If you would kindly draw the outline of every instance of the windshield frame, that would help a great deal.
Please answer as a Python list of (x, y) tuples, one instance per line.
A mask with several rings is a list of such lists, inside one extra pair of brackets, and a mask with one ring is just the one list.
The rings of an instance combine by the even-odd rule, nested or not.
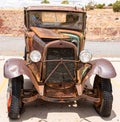
[[(73, 26), (65, 26), (67, 27), (63, 26), (52, 26), (54, 25), (50, 26), (44, 26), (44, 25), (39, 27), (44, 28), (56, 29), (54, 28), (59, 29), (65, 29), (76, 30), (81, 32), (85, 32), (84, 31), (86, 27), (86, 13), (85, 12), (71, 11), (64, 11), (54, 10), (49, 11), (52, 12), (64, 12), (68, 13), (79, 14), (79, 18), (81, 14), (83, 17), (82, 16), (83, 21), (82, 19), (82, 25), (81, 23), (82, 27), (83, 28), (80, 28), (76, 26), (76, 27), (72, 25)], [(30, 16), (32, 12), (50, 12), (47, 10), (27, 10), (25, 13), (25, 25), (28, 30), (30, 30), (31, 25), (30, 24)]]

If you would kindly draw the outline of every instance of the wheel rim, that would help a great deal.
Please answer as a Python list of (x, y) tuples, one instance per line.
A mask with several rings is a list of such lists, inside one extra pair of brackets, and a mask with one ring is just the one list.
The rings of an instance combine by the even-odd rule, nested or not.
[(12, 101), (12, 97), (13, 96), (9, 95), (7, 103), (7, 105), (8, 113), (10, 111), (11, 101)]
[(102, 95), (100, 94), (100, 90), (97, 89), (97, 92), (96, 97), (99, 98), (100, 98), (100, 102), (95, 103), (97, 102), (94, 103), (96, 109), (99, 110), (101, 106), (102, 102)]
[(102, 102), (102, 95), (100, 85), (100, 81), (99, 80), (101, 79), (97, 79), (98, 81), (97, 83), (95, 80), (94, 85), (95, 97), (98, 98), (100, 98), (100, 102), (95, 102), (94, 105), (97, 110), (99, 110), (101, 106)]

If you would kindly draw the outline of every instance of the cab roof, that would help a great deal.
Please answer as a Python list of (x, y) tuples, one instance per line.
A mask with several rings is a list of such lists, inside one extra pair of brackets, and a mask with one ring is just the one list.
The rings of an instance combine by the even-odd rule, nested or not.
[(31, 6), (24, 8), (28, 11), (33, 10), (44, 10), (48, 11), (46, 10), (50, 11), (54, 11), (52, 10), (59, 11), (66, 11), (77, 12), (81, 12), (85, 13), (85, 10), (84, 9), (79, 7), (80, 6), (74, 6), (66, 5), (62, 6), (58, 5), (59, 6), (45, 5), (42, 5), (38, 6)]

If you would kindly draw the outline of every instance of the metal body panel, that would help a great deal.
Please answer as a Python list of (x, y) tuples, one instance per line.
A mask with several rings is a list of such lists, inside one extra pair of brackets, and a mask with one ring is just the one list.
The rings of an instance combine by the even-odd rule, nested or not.
[[(111, 63), (107, 60), (103, 59), (99, 59), (91, 61), (86, 64), (81, 62), (79, 59), (79, 53), (84, 49), (85, 39), (85, 31), (84, 33), (85, 26), (82, 31), (73, 29), (61, 28), (54, 28), (33, 27), (32, 25), (30, 29), (28, 29), (29, 25), (29, 19), (28, 15), (29, 11), (38, 11), (36, 10), (45, 11), (64, 11), (77, 12), (84, 13), (84, 18), (82, 19), (85, 19), (83, 24), (85, 25), (86, 21), (86, 16), (85, 12), (81, 9), (73, 7), (61, 7), (53, 6), (49, 7), (45, 6), (41, 6), (39, 7), (29, 7), (25, 9), (25, 24), (27, 28), (25, 33), (26, 39), (25, 37), (26, 45), (26, 52), (25, 52), (27, 56), (26, 61), (22, 59), (13, 58), (6, 61), (4, 65), (4, 76), (9, 79), (17, 77), (21, 75), (27, 75), (30, 79), (35, 88), (35, 94), (29, 95), (29, 97), (25, 97), (23, 93), (23, 102), (25, 103), (33, 101), (40, 98), (47, 101), (56, 102), (69, 102), (83, 98), (93, 102), (99, 102), (101, 98), (96, 98), (95, 95), (94, 88), (90, 90), (86, 88), (85, 83), (93, 74), (97, 75), (103, 78), (112, 78), (116, 76), (116, 73), (114, 68)], [(41, 58), (40, 62), (32, 62), (32, 61), (29, 56), (32, 50), (38, 50), (41, 54)], [(67, 49), (71, 49), (71, 52), (69, 51)], [(76, 41), (76, 36), (78, 40)], [(76, 43), (75, 43), (72, 42), (76, 42), (77, 42), (77, 46)], [(51, 62), (53, 63), (51, 66)], [(70, 79), (66, 78), (70, 77)], [(68, 63), (73, 62), (70, 64)], [(53, 77), (54, 79), (50, 78)], [(52, 48), (53, 52), (51, 50)], [(70, 54), (71, 53), (71, 55), (67, 55)], [(65, 49), (66, 51), (63, 50)], [(57, 62), (56, 64), (54, 63)], [(59, 67), (61, 66), (62, 68)], [(57, 72), (56, 74), (54, 73)], [(60, 78), (57, 77), (59, 76)]]
[[(35, 34), (40, 38), (45, 38), (49, 39), (47, 38), (54, 39), (59, 40), (57, 39), (62, 40), (64, 40), (70, 38), (68, 35), (64, 35), (67, 34), (71, 34), (76, 35), (80, 38), (79, 43), (80, 43), (79, 47), (80, 45), (79, 49), (80, 47), (79, 51), (82, 51), (84, 48), (85, 42), (84, 38), (85, 38), (83, 34), (80, 32), (72, 30), (60, 29), (48, 29), (33, 27), (31, 27), (31, 29), (34, 33), (33, 38), (35, 35)], [(79, 52), (78, 53), (79, 55)]]
[(25, 61), (23, 59), (11, 58), (13, 59), (9, 59), (5, 62), (4, 67), (4, 77), (11, 79), (12, 78), (17, 77), (21, 75), (26, 75), (30, 78), (32, 82), (39, 94), (41, 94), (41, 90), (37, 82), (35, 81), (37, 81), (32, 72), (27, 66)]
[(49, 39), (47, 38), (54, 39), (65, 39), (70, 37), (66, 36), (65, 36), (61, 34), (57, 33), (58, 32), (51, 29), (47, 29), (35, 27), (31, 27), (31, 29), (35, 34), (39, 36), (39, 38), (45, 38)]
[[(71, 28), (71, 26), (73, 27), (73, 23), (69, 28), (68, 26), (67, 29), (71, 30), (75, 30), (80, 32), (82, 31), (84, 33), (86, 26), (86, 11), (83, 9), (79, 7), (71, 6), (54, 6), (46, 5), (48, 6), (44, 5), (40, 5), (42, 6), (32, 6), (24, 8), (24, 23), (26, 27), (27, 30), (30, 30), (30, 20), (29, 15), (30, 17), (29, 13), (32, 12), (38, 12), (36, 11), (42, 12), (40, 11), (44, 12), (42, 11), (47, 12), (69, 12), (78, 13), (82, 13), (83, 15), (83, 20), (84, 18), (83, 24), (83, 26), (80, 30), (80, 26), (78, 24), (77, 26), (73, 28)], [(61, 28), (63, 29), (67, 28), (63, 26), (56, 27), (58, 26), (55, 27), (59, 28), (63, 27)], [(45, 26), (47, 27), (44, 28), (51, 28), (49, 27)], [(52, 27), (53, 29), (54, 27), (54, 26)], [(36, 25), (31, 25), (34, 26)]]
[(7, 78), (11, 78), (19, 76), (23, 74), (25, 74), (29, 75), (29, 73), (28, 69), (25, 64), (25, 61), (21, 59), (14, 58), (10, 58), (12, 59), (9, 59), (5, 62), (4, 67), (4, 76)]
[(103, 78), (112, 78), (116, 76), (116, 72), (113, 66), (110, 61), (109, 61), (105, 59), (96, 59), (98, 60), (94, 60), (89, 63), (92, 64), (92, 68), (88, 74), (88, 78), (89, 77), (94, 74), (96, 74)]
[[(11, 78), (19, 76), (25, 74), (31, 78), (32, 73), (28, 67), (26, 66), (26, 62), (24, 60), (20, 59), (10, 59), (8, 60), (7, 60), (4, 66), (4, 76), (7, 78)], [(94, 60), (89, 63), (92, 64), (92, 68), (87, 75), (88, 79), (91, 75), (96, 74), (103, 78), (112, 78), (116, 76), (116, 72), (112, 64), (108, 60), (104, 59), (96, 59), (98, 60)]]
[(76, 12), (86, 12), (84, 10), (79, 7), (72, 6), (66, 5), (68, 6), (58, 6), (46, 5), (43, 5), (39, 6), (31, 6), (26, 8), (26, 11), (35, 10), (42, 10), (40, 11), (47, 10), (45, 11), (49, 10), (47, 11), (54, 11), (52, 10), (56, 11), (58, 10), (61, 11), (69, 11), (73, 12), (71, 11)]

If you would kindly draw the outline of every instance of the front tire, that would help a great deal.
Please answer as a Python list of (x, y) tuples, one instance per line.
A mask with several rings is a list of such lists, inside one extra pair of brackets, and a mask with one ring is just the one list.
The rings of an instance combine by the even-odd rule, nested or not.
[(9, 104), (8, 109), (9, 107), (8, 111), (8, 115), (10, 119), (19, 119), (20, 117), (20, 111), (22, 103), (21, 94), (21, 92), (23, 88), (23, 76), (19, 76), (15, 78), (12, 78), (10, 82), (11, 82), (12, 86), (12, 90), (9, 101), (7, 102), (9, 102), (8, 106)]
[(94, 83), (93, 88), (95, 92), (95, 96), (96, 98), (100, 98), (100, 102), (96, 103), (94, 103), (95, 110), (96, 110), (98, 114), (102, 117), (109, 117), (111, 114), (113, 99), (112, 91), (112, 87), (110, 79), (100, 78), (102, 77), (96, 76), (95, 79)]

